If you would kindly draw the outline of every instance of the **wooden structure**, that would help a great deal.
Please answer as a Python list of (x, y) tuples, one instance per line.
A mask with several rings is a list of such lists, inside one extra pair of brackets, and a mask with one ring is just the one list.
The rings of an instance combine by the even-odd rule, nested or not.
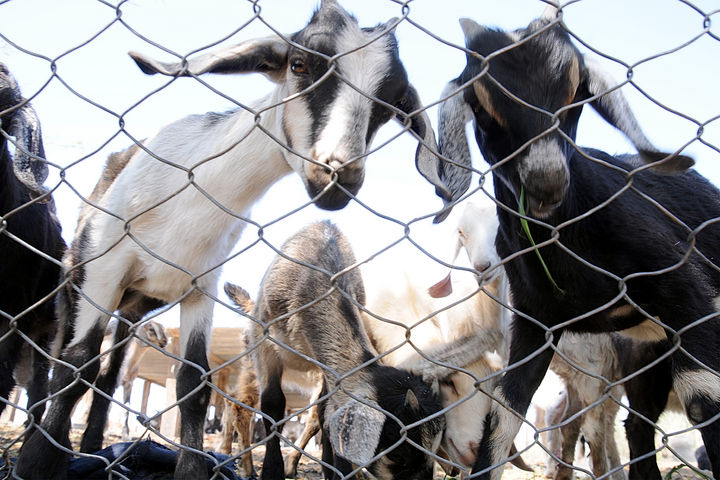
[[(154, 383), (166, 388), (166, 397), (165, 406), (176, 403), (175, 392), (175, 376), (180, 362), (169, 355), (152, 348), (143, 358), (140, 367), (138, 378), (145, 381), (142, 396), (141, 412), (146, 413), (151, 384)], [(211, 370), (241, 356), (246, 349), (243, 337), (244, 328), (216, 327), (212, 331), (208, 357)], [(163, 414), (160, 427), (161, 433), (169, 438), (176, 438), (179, 431), (179, 409), (175, 406)], [(233, 362), (213, 374), (212, 381), (220, 389), (227, 392), (231, 383), (238, 373), (239, 362)], [(168, 344), (165, 349), (169, 353), (179, 357), (179, 328), (167, 328), (166, 333), (168, 340)], [(216, 407), (222, 409), (222, 397), (213, 392), (211, 400)]]

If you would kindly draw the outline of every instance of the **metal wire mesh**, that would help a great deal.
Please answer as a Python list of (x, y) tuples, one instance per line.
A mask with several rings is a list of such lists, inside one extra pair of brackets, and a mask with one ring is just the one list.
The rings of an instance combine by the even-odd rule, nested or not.
[[(112, 443), (113, 415), (127, 410), (134, 425), (133, 449), (148, 437), (180, 450), (190, 448), (177, 437), (178, 405), (206, 385), (212, 389), (216, 417), (224, 410), (224, 429), (231, 427), (232, 412), (270, 419), (261, 410), (250, 360), (263, 342), (270, 342), (317, 365), (319, 361), (267, 334), (248, 340), (248, 331), (258, 325), (257, 312), (228, 300), (209, 279), (236, 283), (256, 295), (267, 267), (288, 237), (311, 221), (330, 217), (353, 244), (357, 262), (347, 270), (362, 269), (369, 301), (358, 306), (377, 332), (369, 331), (378, 354), (339, 376), (334, 389), (320, 396), (316, 376), (307, 379), (298, 400), (286, 389), (293, 409), (268, 432), (258, 434), (245, 445), (233, 445), (229, 458), (212, 459), (214, 478), (228, 478), (225, 468), (252, 451), (256, 464), (270, 437), (279, 435), (288, 445), (283, 454), (304, 453), (298, 478), (319, 478), (320, 452), (298, 445), (287, 431), (307, 412), (344, 388), (341, 380), (377, 361), (411, 367), (451, 338), (477, 338), (490, 352), (485, 371), (475, 365), (438, 362), (454, 380), (442, 376), (443, 408), (450, 429), (473, 423), (487, 413), (462, 410), (487, 395), (501, 402), (491, 387), (507, 370), (508, 331), (475, 312), (480, 297), (494, 306), (494, 322), (514, 314), (546, 330), (546, 347), (557, 351), (551, 369), (566, 379), (539, 390), (530, 412), (513, 412), (524, 423), (515, 445), (536, 472), (525, 474), (506, 464), (506, 478), (533, 478), (544, 470), (547, 457), (566, 465), (574, 456), (575, 442), (562, 446), (561, 426), (567, 442), (573, 428), (590, 437), (620, 442), (620, 460), (598, 476), (596, 456), (575, 466), (577, 477), (617, 479), (633, 462), (614, 423), (628, 414), (655, 427), (661, 470), (673, 478), (704, 478), (691, 454), (703, 443), (697, 430), (679, 414), (659, 424), (629, 407), (624, 388), (628, 380), (656, 368), (666, 369), (673, 352), (685, 352), (680, 335), (715, 316), (703, 317), (669, 336), (672, 344), (635, 373), (623, 371), (609, 338), (570, 337), (562, 348), (552, 342), (559, 331), (608, 307), (589, 307), (585, 314), (548, 328), (518, 309), (490, 282), (478, 288), (474, 274), (489, 279), (499, 272), (497, 266), (483, 272), (453, 256), (459, 214), (436, 226), (431, 220), (443, 204), (415, 170), (413, 160), (418, 139), (411, 131), (411, 121), (424, 111), (434, 119), (445, 84), (464, 68), (467, 49), (457, 21), (461, 16), (510, 29), (522, 27), (541, 14), (547, 2), (449, 2), (378, 0), (371, 2), (342, 2), (366, 27), (391, 19), (405, 68), (423, 103), (422, 111), (383, 126), (367, 151), (353, 162), (367, 159), (364, 185), (344, 209), (332, 213), (316, 208), (295, 174), (258, 172), (279, 178), (258, 202), (235, 209), (202, 176), (218, 157), (255, 141), (259, 134), (292, 154), (301, 150), (261, 122), (298, 98), (311, 97), (327, 78), (336, 78), (383, 107), (395, 108), (334, 67), (355, 49), (330, 56), (327, 74), (294, 97), (254, 103), (274, 87), (259, 75), (145, 77), (125, 54), (131, 50), (182, 63), (204, 53), (247, 39), (281, 35), (286, 41), (308, 21), (316, 2), (249, 1), (208, 4), (89, 0), (65, 3), (0, 0), (0, 55), (42, 123), (49, 176), (44, 194), (1, 210), (0, 236), (14, 247), (61, 267), (63, 263), (8, 226), (32, 205), (49, 206), (52, 194), (66, 242), (81, 246), (99, 239), (76, 237), (91, 214), (119, 222), (121, 235), (91, 259), (68, 250), (75, 261), (56, 288), (35, 292), (18, 312), (0, 304), (2, 343), (14, 359), (4, 357), (2, 381), (27, 389), (32, 377), (48, 373), (26, 363), (71, 367), (75, 381), (32, 405), (16, 394), (0, 399), (5, 406), (1, 448), (6, 462), (13, 464), (27, 428), (39, 425), (39, 408), (81, 383), (113, 406), (105, 443)], [(717, 87), (718, 8), (709, 1), (605, 2), (578, 0), (563, 4), (561, 23), (584, 54), (599, 61), (617, 80), (645, 131), (662, 150), (687, 152), (697, 160), (697, 170), (716, 184), (720, 139)], [(169, 283), (184, 275), (191, 286), (142, 319), (121, 315), (81, 288), (85, 266), (130, 242), (169, 272)], [(195, 270), (172, 255), (191, 246), (175, 245), (160, 252), (136, 224), (193, 191), (210, 217), (220, 211), (246, 225), (242, 235), (214, 234), (213, 225), (193, 224), (182, 227), (207, 231), (205, 241), (233, 242), (232, 252)], [(130, 329), (128, 338), (106, 343), (87, 365), (75, 367), (48, 345), (47, 324), (40, 333), (27, 319), (54, 301), (56, 294), (72, 296)], [(219, 151), (205, 151), (193, 166), (153, 151), (152, 131), (187, 115), (230, 109), (249, 112), (254, 119), (250, 130), (238, 132)], [(148, 154), (158, 175), (178, 178), (155, 204), (143, 205), (127, 218), (93, 192), (108, 155), (135, 145)], [(125, 347), (140, 366), (140, 376), (162, 385), (142, 408), (81, 375), (93, 365), (123, 360)], [(184, 358), (180, 345), (189, 333), (178, 327), (178, 305), (214, 302), (214, 336), (208, 340), (210, 369)], [(575, 142), (614, 153), (633, 151), (627, 140), (585, 108)], [(627, 292), (625, 282), (662, 271), (608, 272), (578, 256), (562, 244), (562, 229), (597, 213), (601, 204), (556, 229), (548, 241), (500, 261), (501, 265), (553, 243), (588, 267), (618, 281), (618, 299)], [(472, 187), (455, 208), (456, 215), (469, 202), (492, 203), (495, 167), (485, 164), (471, 140), (474, 162)], [(450, 270), (463, 286), (445, 301), (430, 300), (424, 290)], [(201, 385), (175, 399), (175, 373), (183, 362), (199, 370)], [(5, 122), (18, 106), (0, 104), (2, 141), (15, 156), (23, 149)], [(71, 447), (51, 438), (54, 447), (81, 459), (78, 442), (84, 426), (78, 412), (73, 417)], [(179, 157), (204, 143), (202, 131), (175, 137)], [(109, 478), (129, 478), (120, 467), (128, 453), (101, 463)], [(151, 321), (164, 325), (171, 341), (166, 345), (147, 331)], [(182, 224), (183, 209), (177, 209), (178, 219), (156, 219), (170, 230)], [(107, 287), (122, 284), (124, 272), (106, 272)], [(0, 273), (18, 260), (1, 253)], [(626, 190), (638, 191), (630, 181), (605, 204), (615, 201)], [(689, 239), (719, 219), (706, 217)], [(471, 394), (454, 396), (463, 381), (470, 382)], [(214, 449), (219, 438), (207, 435), (203, 448)], [(470, 479), (471, 466), (450, 461)], [(402, 425), (401, 440), (407, 439), (414, 425)], [(2, 275), (6, 291), (19, 280)], [(696, 250), (690, 249), (679, 264), (664, 267), (676, 270)], [(498, 205), (499, 209), (517, 214), (517, 205)], [(427, 452), (454, 474), (437, 452)], [(60, 330), (57, 337), (69, 340), (72, 330)], [(228, 114), (206, 114), (207, 123)], [(714, 383), (718, 373), (702, 364)], [(392, 345), (382, 344), (383, 337), (400, 339)], [(317, 301), (335, 293), (319, 290)], [(517, 103), (527, 103), (500, 85)], [(256, 174), (238, 165), (238, 175)], [(626, 228), (632, 236), (633, 222), (628, 218)], [(29, 410), (30, 425), (21, 423)], [(9, 349), (19, 341), (23, 351)], [(434, 478), (444, 478), (438, 466)]]

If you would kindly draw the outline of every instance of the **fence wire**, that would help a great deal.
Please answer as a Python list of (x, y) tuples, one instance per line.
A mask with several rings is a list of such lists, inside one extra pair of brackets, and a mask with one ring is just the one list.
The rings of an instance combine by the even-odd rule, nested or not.
[[(706, 206), (684, 199), (696, 225), (684, 225), (674, 205), (665, 205), (644, 191), (637, 168), (608, 200), (552, 227), (548, 239), (501, 258), (494, 249), (497, 215), (524, 217), (530, 226), (513, 234), (523, 238), (544, 221), (496, 198), (494, 185), (525, 148), (489, 166), (478, 152), (475, 134), (468, 128), (473, 162), (471, 187), (454, 199), (453, 213), (440, 225), (432, 222), (444, 204), (415, 168), (415, 151), (436, 150), (435, 137), (416, 125), (427, 115), (437, 133), (436, 111), (486, 79), (527, 112), (553, 118), (553, 128), (527, 140), (527, 149), (554, 131), (572, 106), (546, 112), (488, 74), (488, 65), (527, 41), (521, 39), (482, 58), (465, 42), (458, 18), (513, 31), (540, 16), (550, 2), (343, 1), (369, 35), (359, 44), (326, 30), (332, 41), (317, 52), (292, 33), (304, 29), (316, 2), (151, 2), (87, 0), (68, 3), (0, 0), (0, 123), (4, 183), (0, 195), (0, 321), (0, 400), (3, 408), (0, 441), (6, 478), (23, 478), (15, 468), (28, 435), (45, 435), (51, 447), (72, 457), (68, 478), (87, 478), (94, 467), (109, 478), (135, 478), (156, 443), (201, 454), (212, 478), (244, 478), (269, 468), (261, 461), (273, 438), (281, 438), (287, 466), (301, 458), (296, 478), (349, 477), (365, 468), (382, 478), (392, 478), (378, 465), (410, 445), (435, 461), (433, 478), (484, 478), (485, 465), (473, 465), (487, 425), (513, 417), (521, 426), (511, 454), (488, 466), (510, 478), (567, 477), (622, 479), (642, 460), (657, 456), (663, 478), (711, 478), (699, 429), (713, 424), (720, 414), (705, 415), (693, 426), (672, 393), (668, 405), (654, 395), (669, 386), (672, 363), (686, 357), (685, 369), (699, 369), (700, 387), (674, 383), (678, 394), (701, 391), (717, 403), (718, 371), (687, 351), (694, 327), (710, 333), (700, 344), (717, 352), (716, 313), (700, 314), (678, 329), (673, 319), (655, 317), (648, 301), (628, 297), (628, 282), (679, 270), (698, 256), (711, 271), (696, 295), (712, 296), (719, 265), (697, 245), (719, 220)], [(567, 1), (553, 17), (589, 62), (597, 62), (616, 80), (612, 90), (625, 94), (644, 131), (661, 150), (692, 155), (701, 174), (717, 184), (720, 155), (717, 6), (710, 1), (604, 2)], [(610, 272), (569, 248), (562, 235), (629, 194), (659, 210), (689, 236), (677, 263), (631, 263), (656, 245), (644, 245), (644, 252), (616, 251), (638, 269)], [(505, 268), (521, 257), (540, 262), (550, 247), (618, 284), (615, 298), (585, 305), (581, 315), (545, 322), (516, 307), (523, 290), (508, 291)], [(400, 431), (361, 462), (341, 471), (299, 432), (351, 399), (378, 411)], [(439, 396), (439, 409), (407, 424), (380, 405), (388, 394), (368, 372), (381, 363), (414, 372)], [(304, 226), (330, 218), (351, 243), (355, 258), (335, 271), (289, 254), (282, 244)], [(527, 411), (514, 411), (496, 385), (511, 371), (540, 361), (548, 350), (555, 352), (550, 369)], [(612, 308), (614, 315), (640, 315), (664, 343), (648, 343), (626, 335), (561, 333)], [(634, 152), (634, 146), (585, 106), (576, 135), (562, 132), (566, 142), (610, 152)], [(383, 71), (383, 47), (392, 33), (397, 36), (400, 58), (422, 103), (408, 109), (409, 92), (398, 102), (374, 86), (396, 72)], [(274, 39), (246, 66), (226, 65), (261, 75), (202, 75), (204, 67), (219, 59), (208, 54), (252, 38)], [(200, 397), (205, 388), (211, 396), (202, 443), (182, 443), (180, 432), (190, 428), (177, 407)], [(276, 359), (285, 358), (283, 418), (273, 418), (259, 400)], [(343, 300), (363, 320), (350, 337), (317, 345), (344, 315), (308, 315)], [(281, 298), (263, 299), (265, 271), (279, 255), (301, 272), (279, 288)], [(377, 136), (358, 109), (338, 113), (327, 106), (336, 90), (377, 112)], [(526, 357), (508, 361), (511, 340), (540, 327), (545, 342)], [(629, 452), (621, 422), (630, 430), (651, 427), (655, 450)], [(357, 152), (320, 152), (330, 136), (373, 140)], [(168, 63), (151, 66), (170, 75), (145, 76), (127, 55), (130, 50)], [(640, 232), (637, 218), (617, 218), (609, 228), (650, 240), (664, 232)], [(479, 58), (484, 68), (460, 88), (444, 89), (465, 68), (466, 59)], [(321, 132), (313, 118), (348, 118), (357, 120), (348, 131)], [(43, 130), (44, 150), (26, 146), (36, 122), (22, 123), (32, 104)], [(327, 283), (309, 303), (292, 298), (298, 284), (310, 289), (319, 274)], [(63, 399), (87, 388), (89, 392), (62, 420), (52, 419)], [(300, 319), (322, 330), (306, 339), (284, 331)], [(312, 190), (291, 170), (327, 177), (326, 184)], [(441, 447), (412, 432), (427, 431), (442, 424)], [(320, 61), (326, 70), (315, 81), (295, 80)], [(57, 422), (70, 422), (70, 444), (52, 434)], [(64, 464), (51, 471), (34, 471), (30, 478), (63, 478)], [(333, 195), (350, 198), (347, 206), (315, 207)], [(344, 286), (359, 270), (363, 275), (362, 294)], [(214, 316), (210, 338), (202, 337), (203, 311)], [(276, 54), (290, 44), (307, 63)], [(251, 159), (233, 166), (221, 161), (240, 151)], [(137, 379), (145, 380), (141, 401), (129, 393)], [(329, 352), (340, 363), (326, 364), (312, 352)], [(288, 306), (278, 316), (267, 316), (273, 301)], [(455, 285), (448, 297), (447, 282), (435, 283), (450, 272)], [(55, 222), (61, 225), (66, 252), (56, 240)], [(347, 183), (343, 172), (364, 170)], [(81, 324), (68, 325), (59, 320), (83, 317)], [(657, 419), (653, 410), (680, 412)], [(440, 162), (462, 163), (444, 152)], [(118, 379), (94, 372), (119, 370)], [(372, 60), (352, 67), (366, 51)], [(411, 478), (412, 465), (394, 478)], [(584, 154), (583, 160), (617, 168)], [(196, 351), (206, 344), (208, 363)], [(364, 344), (370, 355), (352, 356)], [(267, 59), (284, 62), (280, 71)], [(718, 447), (707, 444), (711, 460)], [(465, 246), (468, 262), (455, 247)], [(599, 247), (608, 239), (590, 238)]]

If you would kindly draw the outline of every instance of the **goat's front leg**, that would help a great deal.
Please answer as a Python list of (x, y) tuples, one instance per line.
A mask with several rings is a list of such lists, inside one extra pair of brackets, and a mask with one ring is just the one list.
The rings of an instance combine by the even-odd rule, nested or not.
[[(476, 461), (472, 469), (473, 474), (482, 472), (480, 476), (472, 478), (487, 480), (500, 480), (511, 445), (521, 426), (521, 420), (513, 411), (521, 415), (526, 413), (533, 395), (539, 386), (547, 370), (553, 355), (553, 350), (545, 346), (544, 331), (521, 321), (523, 326), (519, 328), (517, 316), (510, 350), (509, 361), (510, 368), (493, 392), (499, 403), (495, 402), (485, 420), (486, 427), (479, 442)], [(542, 352), (529, 361), (526, 358), (538, 352)]]
[[(574, 477), (574, 471), (572, 467), (575, 457), (575, 453), (576, 447), (580, 433), (580, 429), (582, 421), (582, 416), (579, 417), (560, 428), (561, 444), (561, 449), (560, 462), (558, 462), (554, 476), (554, 480), (572, 480)], [(575, 415), (581, 410), (582, 406), (578, 393), (571, 385), (567, 385), (567, 399), (568, 403), (566, 412), (562, 420), (563, 422)]]
[(181, 427), (180, 437), (182, 445), (174, 475), (175, 480), (200, 480), (208, 478), (208, 470), (203, 452), (203, 428), (210, 397), (210, 389), (203, 377), (209, 369), (207, 350), (210, 338), (213, 306), (213, 301), (205, 295), (190, 296), (182, 302), (180, 324), (180, 354), (188, 362), (183, 362), (177, 373), (176, 397), (179, 404)]

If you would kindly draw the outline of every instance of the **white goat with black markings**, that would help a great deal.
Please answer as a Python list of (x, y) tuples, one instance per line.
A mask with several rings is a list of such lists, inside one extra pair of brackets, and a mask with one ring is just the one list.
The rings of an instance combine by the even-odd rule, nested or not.
[(16, 471), (27, 479), (53, 472), (53, 478), (63, 478), (70, 454), (55, 447), (54, 442), (68, 446), (69, 412), (87, 387), (84, 382), (72, 382), (77, 371), (85, 382), (92, 382), (98, 371), (98, 362), (87, 363), (97, 355), (108, 318), (117, 310), (122, 318), (139, 317), (158, 304), (180, 302), (180, 355), (188, 361), (178, 371), (177, 396), (180, 403), (182, 447), (175, 476), (200, 479), (208, 475), (202, 451), (203, 422), (209, 397), (207, 346), (221, 267), (246, 224), (243, 216), (273, 183), (293, 171), (298, 172), (314, 204), (328, 210), (343, 208), (362, 186), (366, 153), (378, 127), (395, 117), (422, 142), (417, 151), (416, 165), (448, 202), (455, 194), (439, 181), (434, 135), (425, 112), (400, 60), (393, 30), (396, 21), (364, 29), (334, 0), (324, 0), (305, 28), (288, 36), (259, 39), (173, 63), (158, 62), (137, 53), (130, 54), (144, 72), (178, 76), (194, 76), (206, 73), (262, 73), (278, 85), (272, 93), (249, 107), (220, 114), (192, 115), (169, 125), (143, 143), (86, 216), (75, 240), (75, 252), (68, 267), (67, 282), (73, 286), (61, 309), (73, 331), (52, 378), (52, 390), (57, 394), (42, 424), (44, 432), (32, 435), (19, 459)]
[(329, 222), (316, 222), (304, 228), (287, 240), (264, 277), (255, 309), (251, 345), (257, 345), (256, 358), (261, 395), (261, 406), (268, 435), (262, 473), (262, 480), (284, 479), (284, 469), (280, 443), (285, 407), (282, 379), (285, 371), (316, 372), (322, 377), (323, 390), (319, 400), (318, 414), (323, 434), (323, 468), (326, 478), (347, 475), (364, 465), (377, 479), (431, 479), (433, 472), (433, 455), (439, 445), (445, 424), (437, 392), (417, 376), (408, 371), (381, 364), (364, 328), (361, 313), (365, 300), (363, 280), (350, 244), (337, 228)]

